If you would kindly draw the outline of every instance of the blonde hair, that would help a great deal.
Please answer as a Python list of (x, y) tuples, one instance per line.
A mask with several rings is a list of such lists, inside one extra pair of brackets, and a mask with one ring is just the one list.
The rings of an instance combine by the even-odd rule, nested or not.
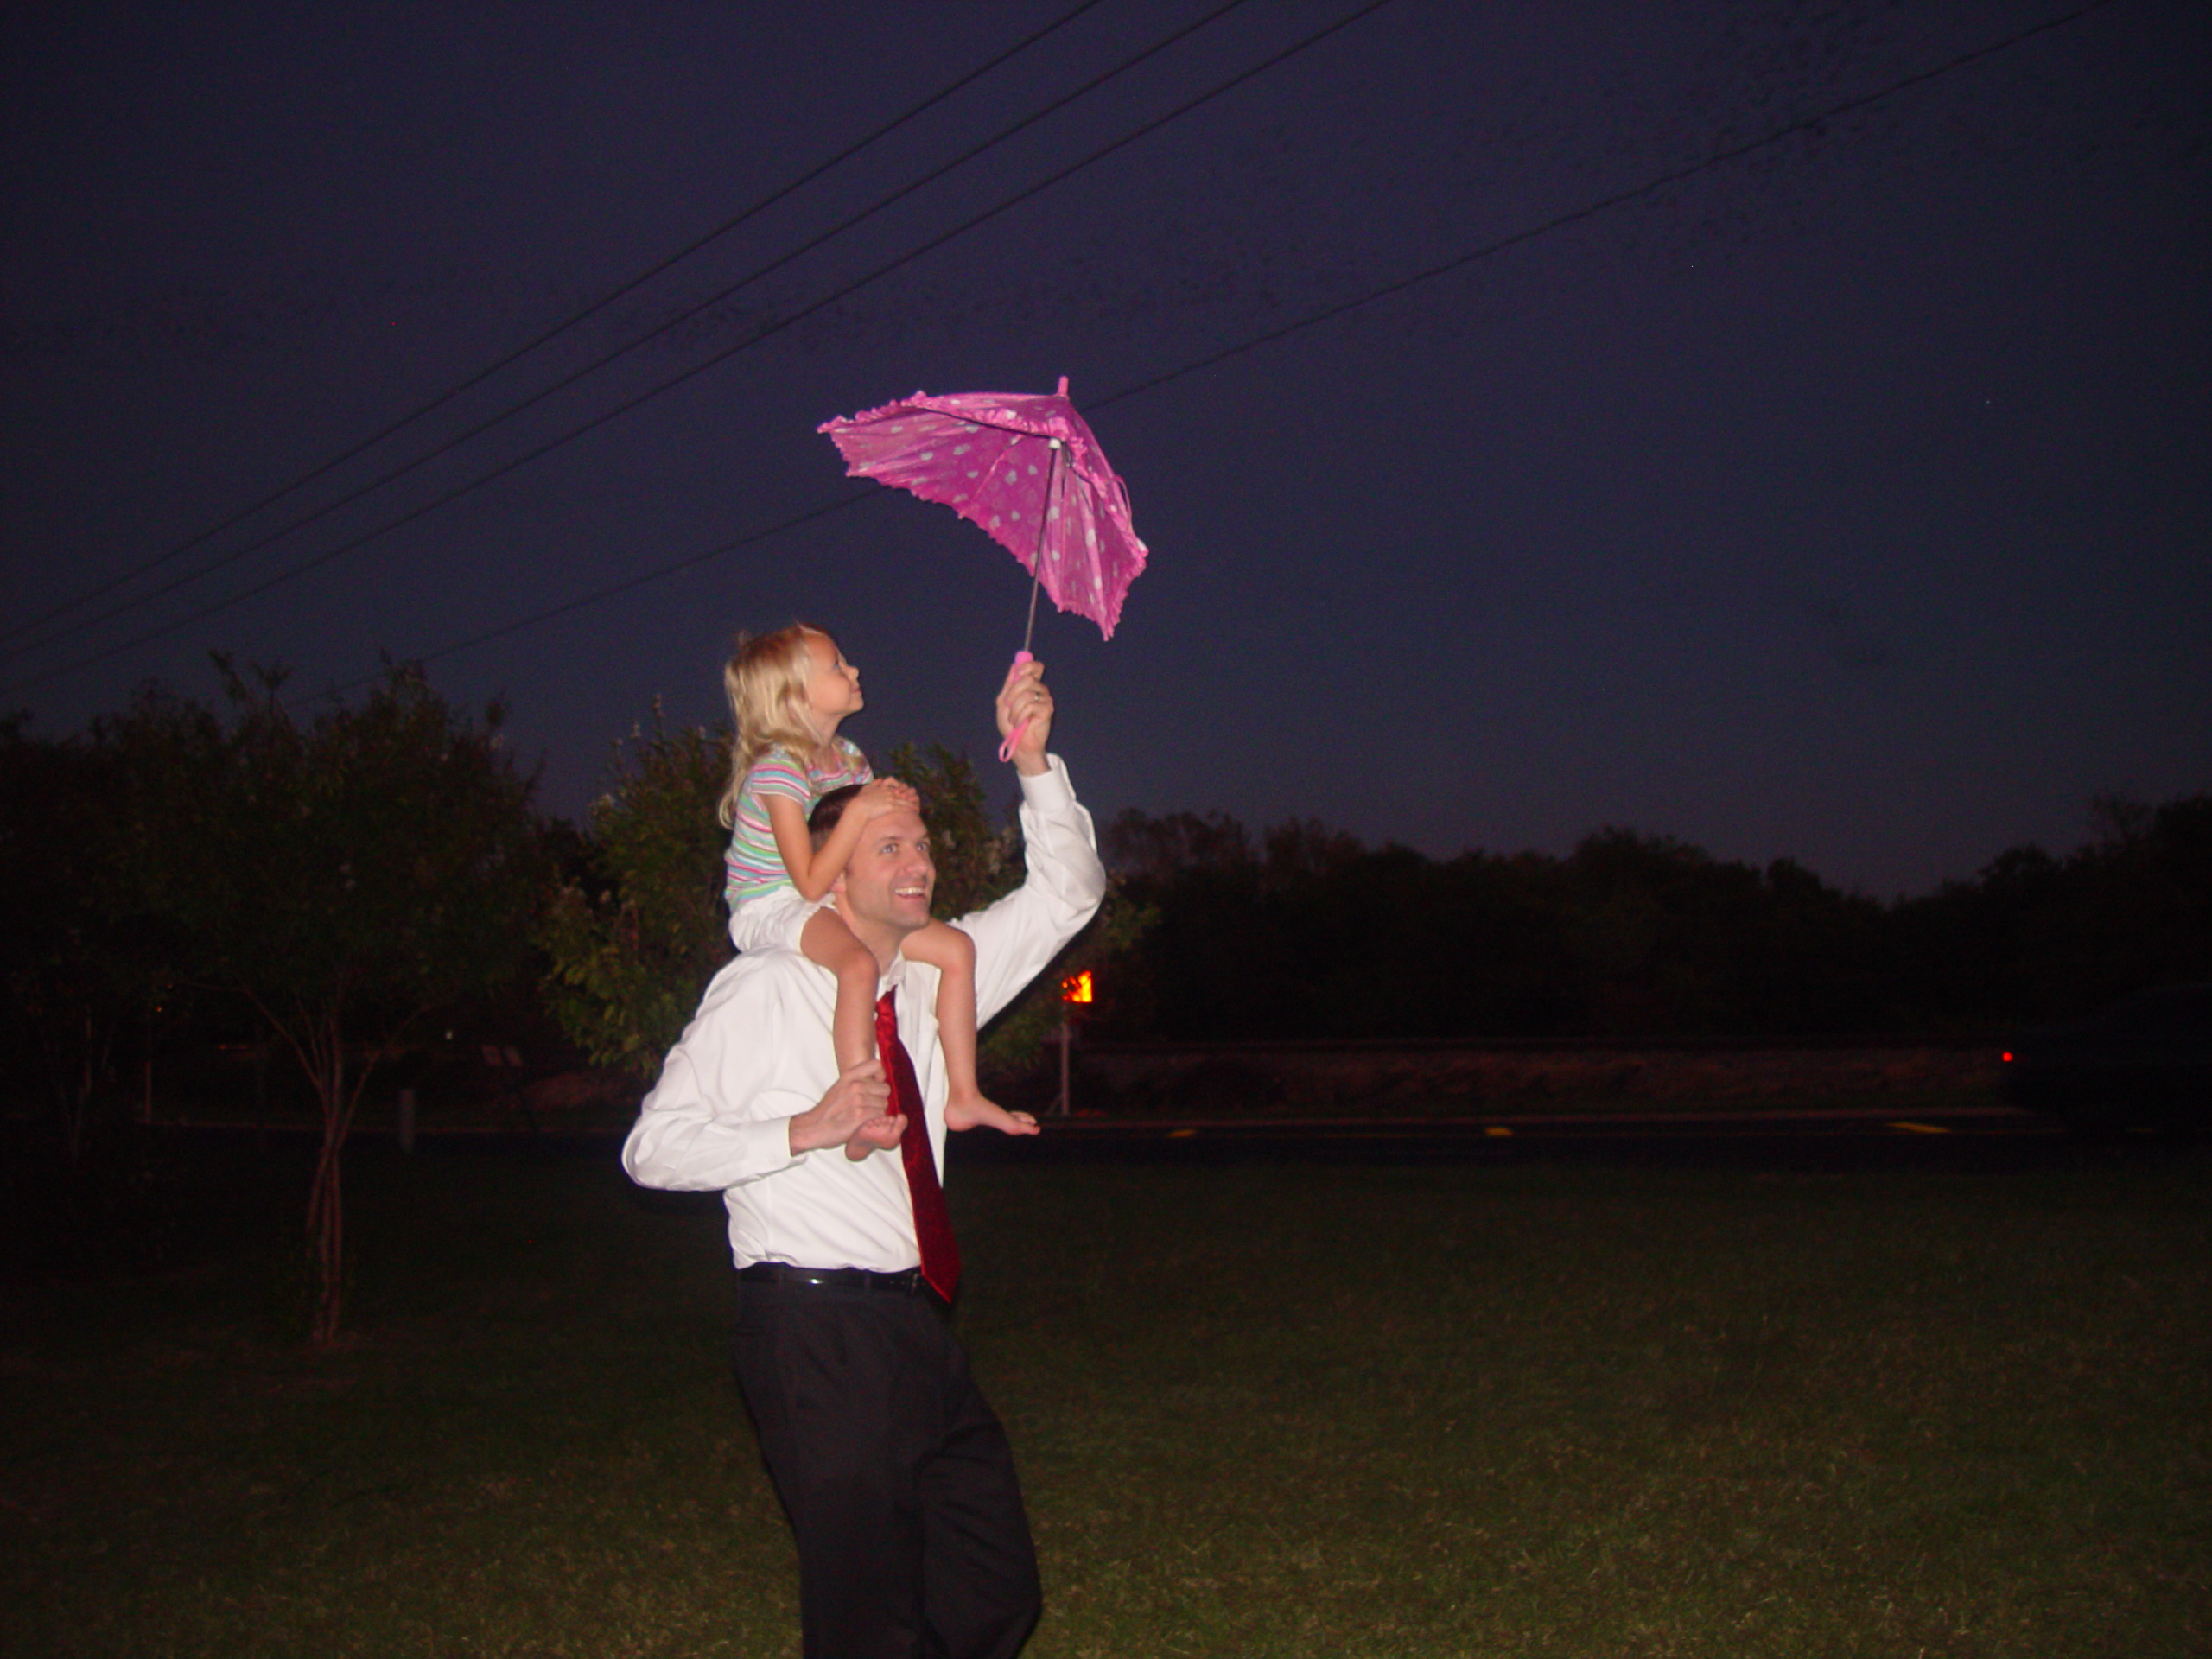
[(725, 664), (724, 679), (734, 728), (731, 775), (719, 804), (718, 819), (725, 828), (734, 824), (738, 798), (747, 775), (763, 757), (776, 748), (787, 751), (803, 767), (811, 761), (822, 741), (810, 715), (806, 689), (816, 668), (809, 641), (830, 639), (823, 630), (804, 624), (794, 624), (761, 637), (740, 636), (736, 650)]

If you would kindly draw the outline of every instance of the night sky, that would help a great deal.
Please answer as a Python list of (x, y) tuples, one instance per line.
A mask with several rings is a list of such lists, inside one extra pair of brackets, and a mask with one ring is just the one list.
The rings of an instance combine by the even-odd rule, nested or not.
[[(1065, 710), (1057, 742), (1094, 810), (1226, 810), (1255, 825), (1298, 816), (1427, 852), (1561, 850), (1605, 823), (1680, 837), (1729, 859), (1789, 858), (1877, 897), (1925, 891), (2022, 841), (2072, 848), (2101, 791), (2158, 800), (2212, 787), (2212, 407), (2206, 143), (2212, 11), (2196, 0), (2044, 3), (1387, 4), (914, 258), (909, 253), (1355, 12), (1363, 0), (1253, 0), (811, 251), (791, 251), (1217, 7), (1217, 0), (1108, 0), (531, 355), (298, 493), (60, 616), (40, 619), (175, 550), (467, 379), (1072, 9), (1074, 4), (122, 5), (15, 9), (6, 29), (1, 702), (57, 734), (117, 708), (149, 677), (212, 697), (211, 646), (292, 667), (302, 702), (416, 656), (457, 699), (503, 697), (550, 808), (577, 812), (637, 722), (719, 718), (719, 665), (736, 630), (818, 620), (861, 667), (871, 706), (847, 733), (875, 752), (910, 737), (988, 752), (988, 699), (1020, 637), (1027, 576), (950, 511), (844, 476), (817, 423), (915, 391), (1049, 390), (1062, 373), (1129, 488), (1152, 557), (1113, 639), (1055, 613), (1038, 631)], [(361, 499), (166, 594), (156, 594), (711, 298), (639, 350)], [(394, 530), (382, 528), (725, 352), (679, 386)]]

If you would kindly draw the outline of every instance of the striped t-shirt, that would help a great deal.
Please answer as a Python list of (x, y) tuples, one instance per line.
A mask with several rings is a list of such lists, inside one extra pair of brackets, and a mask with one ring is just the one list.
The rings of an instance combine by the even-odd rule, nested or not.
[(768, 815), (766, 798), (779, 795), (797, 801), (804, 816), (823, 795), (845, 785), (869, 782), (873, 776), (865, 756), (853, 743), (841, 737), (835, 740), (836, 764), (826, 770), (802, 762), (786, 749), (772, 748), (757, 760), (744, 779), (735, 804), (731, 836), (726, 856), (726, 901), (731, 910), (778, 888), (791, 887), (791, 874), (777, 846)]

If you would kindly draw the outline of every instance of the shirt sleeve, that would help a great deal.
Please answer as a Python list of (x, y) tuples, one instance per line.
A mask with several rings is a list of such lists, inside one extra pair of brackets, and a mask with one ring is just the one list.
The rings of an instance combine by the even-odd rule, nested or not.
[(1008, 1004), (1096, 913), (1107, 886), (1090, 816), (1075, 798), (1065, 764), (1048, 755), (1046, 772), (1021, 779), (1023, 799), (1020, 812), (1027, 874), (1023, 886), (995, 904), (958, 921), (976, 944), (978, 1024), (987, 1020)]
[(810, 1154), (790, 1152), (788, 1119), (816, 1103), (802, 1090), (790, 1088), (771, 1067), (794, 1039), (794, 1014), (781, 979), (796, 961), (778, 963), (772, 954), (739, 957), (712, 981), (693, 1020), (670, 1054), (624, 1145), (621, 1161), (631, 1178), (643, 1186), (677, 1190), (725, 1190), (796, 1166)]

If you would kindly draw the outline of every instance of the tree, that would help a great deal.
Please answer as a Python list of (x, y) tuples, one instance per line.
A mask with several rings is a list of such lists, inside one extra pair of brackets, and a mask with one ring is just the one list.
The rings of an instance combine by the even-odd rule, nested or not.
[(2152, 806), (2119, 798), (2100, 798), (2090, 804), (2091, 840), (2063, 857), (2029, 844), (1999, 853), (1970, 881), (1948, 881), (1932, 895), (1900, 902), (1888, 920), (1898, 956), (1914, 967), (1913, 982), (1924, 1005), (1956, 1028), (1980, 1029), (2070, 1019), (2131, 991), (2212, 975), (2212, 796), (2199, 794)]
[(548, 995), (556, 1019), (596, 1064), (615, 1065), (650, 1080), (690, 1020), (709, 979), (731, 956), (722, 893), (724, 832), (715, 813), (730, 762), (728, 734), (694, 728), (668, 732), (656, 713), (655, 730), (617, 744), (610, 786), (589, 806), (582, 870), (558, 888), (539, 935), (549, 960)]
[(232, 716), (226, 722), (162, 693), (146, 695), (102, 734), (126, 759), (120, 823), (124, 866), (142, 885), (147, 911), (175, 926), (192, 978), (246, 999), (304, 1068), (319, 1104), (322, 1133), (307, 1218), (314, 1290), (311, 1337), (327, 1343), (341, 1327), (346, 1274), (340, 1157), (369, 1077), (423, 1014), (511, 976), (520, 965), (543, 876), (543, 838), (531, 802), (534, 780), (519, 772), (504, 746), (497, 703), (475, 721), (433, 692), (418, 668), (394, 665), (359, 706), (330, 708), (304, 723), (282, 701), (282, 671), (242, 671), (217, 657)]
[(20, 716), (0, 720), (0, 889), (9, 895), (10, 925), (0, 936), (0, 973), (8, 990), (8, 1061), (35, 1061), (55, 1112), (62, 1148), (73, 1173), (83, 1173), (100, 1131), (120, 1124), (122, 1103), (116, 1085), (118, 1054), (129, 1035), (150, 1031), (157, 1010), (175, 1001), (174, 954), (155, 920), (137, 912), (131, 885), (118, 864), (111, 805), (124, 778), (124, 757), (94, 734), (60, 741), (30, 738)]

